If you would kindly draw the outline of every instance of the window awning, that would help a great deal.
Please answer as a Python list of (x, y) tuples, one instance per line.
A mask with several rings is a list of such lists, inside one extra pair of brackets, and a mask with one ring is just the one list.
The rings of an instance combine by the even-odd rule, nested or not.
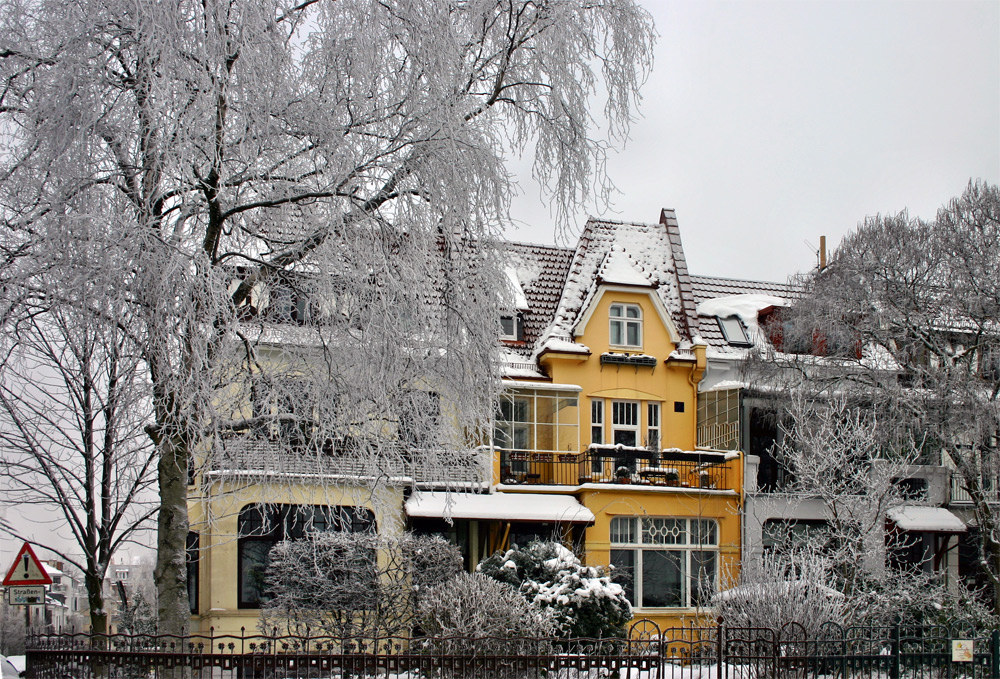
[(478, 494), (457, 492), (448, 494), (444, 493), (418, 492), (405, 502), (406, 514), (413, 518), (443, 518), (447, 513), (453, 519), (498, 520), (516, 522), (593, 523), (595, 515), (571, 496), (536, 493), (486, 493)]
[(910, 505), (902, 505), (887, 511), (887, 517), (902, 531), (950, 533), (964, 533), (968, 529), (961, 519), (946, 508)]

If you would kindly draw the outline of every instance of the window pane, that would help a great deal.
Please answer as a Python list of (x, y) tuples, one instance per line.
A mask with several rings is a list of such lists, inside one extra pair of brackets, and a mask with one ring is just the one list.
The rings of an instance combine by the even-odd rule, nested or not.
[(501, 335), (504, 337), (515, 337), (515, 319), (511, 316), (501, 317)]
[(532, 422), (531, 411), (532, 399), (524, 398), (515, 398), (513, 401), (512, 421), (519, 422)]
[(683, 552), (659, 550), (642, 550), (641, 607), (679, 607), (684, 605), (683, 586)]
[(692, 544), (705, 545), (713, 545), (718, 544), (717, 525), (715, 521), (711, 520), (692, 520), (691, 524), (692, 536), (691, 540)]
[(654, 429), (650, 429), (647, 434), (647, 446), (652, 449), (659, 449), (659, 431)]
[(264, 578), (269, 559), (269, 552), (275, 543), (268, 540), (243, 540), (240, 545), (240, 568), (239, 577), (241, 606), (257, 606), (264, 598)]
[(627, 305), (626, 308), (626, 316), (629, 318), (636, 318), (636, 319), (641, 317), (641, 311), (639, 307), (634, 305)]
[(612, 543), (627, 544), (637, 544), (636, 519), (632, 517), (614, 517), (611, 522), (610, 529), (610, 539)]
[(658, 403), (648, 403), (648, 426), (652, 426), (654, 427), (659, 426), (660, 407)]
[(625, 446), (634, 447), (637, 445), (636, 440), (636, 436), (637, 432), (633, 430), (614, 430), (614, 439), (613, 443), (617, 445), (619, 444)]
[(610, 325), (610, 344), (615, 345), (623, 345), (623, 323), (620, 321), (612, 321)]
[(693, 571), (691, 580), (692, 594), (691, 606), (710, 606), (712, 596), (716, 590), (716, 574), (717, 554), (713, 551), (692, 551), (691, 556), (691, 566)]
[(622, 586), (625, 592), (627, 598), (632, 605), (636, 605), (637, 600), (635, 596), (635, 550), (621, 550), (611, 549), (610, 556), (611, 565), (614, 567), (613, 576), (614, 581)]
[(614, 304), (610, 306), (609, 315), (613, 317), (622, 317), (622, 305), (618, 304)]
[(649, 518), (643, 518), (643, 544), (686, 544), (686, 533), (685, 520), (681, 519)]
[(626, 346), (640, 346), (641, 344), (640, 338), (639, 325), (635, 323), (627, 323), (627, 339)]

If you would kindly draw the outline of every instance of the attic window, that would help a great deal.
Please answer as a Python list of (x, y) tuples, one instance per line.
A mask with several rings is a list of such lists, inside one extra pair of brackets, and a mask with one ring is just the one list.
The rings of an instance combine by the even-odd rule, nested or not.
[(751, 344), (745, 328), (741, 320), (738, 316), (733, 315), (728, 317), (717, 317), (718, 323), (721, 331), (727, 343), (733, 346), (740, 346), (749, 347)]
[(523, 323), (520, 314), (509, 314), (501, 316), (500, 321), (500, 339), (506, 341), (523, 341)]

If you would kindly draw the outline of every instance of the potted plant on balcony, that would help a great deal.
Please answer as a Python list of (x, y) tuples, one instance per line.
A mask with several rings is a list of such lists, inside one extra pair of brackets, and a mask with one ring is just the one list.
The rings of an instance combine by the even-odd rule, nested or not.
[(617, 467), (615, 475), (618, 483), (631, 483), (631, 473), (630, 469), (626, 466), (622, 465)]

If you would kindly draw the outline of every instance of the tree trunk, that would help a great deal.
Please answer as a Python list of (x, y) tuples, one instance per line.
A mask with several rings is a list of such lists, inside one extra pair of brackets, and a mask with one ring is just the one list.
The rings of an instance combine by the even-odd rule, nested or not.
[(159, 634), (182, 634), (189, 629), (190, 613), (187, 590), (186, 545), (188, 530), (187, 503), (188, 451), (186, 443), (175, 437), (164, 437), (159, 444), (158, 476), (160, 499), (157, 540), (157, 557), (154, 577), (157, 589)]
[(88, 601), (90, 611), (91, 633), (95, 635), (103, 635), (108, 633), (108, 615), (105, 606), (105, 600), (103, 594), (103, 584), (101, 579), (92, 574), (85, 574), (85, 580), (87, 589)]

